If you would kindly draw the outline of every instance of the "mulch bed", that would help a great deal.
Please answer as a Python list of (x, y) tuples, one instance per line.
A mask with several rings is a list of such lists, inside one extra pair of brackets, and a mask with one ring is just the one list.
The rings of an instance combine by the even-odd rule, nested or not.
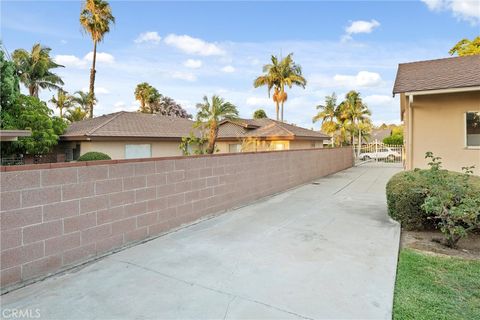
[(480, 233), (472, 234), (467, 237), (460, 240), (457, 249), (450, 248), (437, 241), (443, 239), (441, 232), (437, 231), (410, 231), (402, 230), (401, 241), (401, 248), (409, 248), (420, 251), (427, 254), (437, 255), (450, 256), (468, 259), (480, 260)]

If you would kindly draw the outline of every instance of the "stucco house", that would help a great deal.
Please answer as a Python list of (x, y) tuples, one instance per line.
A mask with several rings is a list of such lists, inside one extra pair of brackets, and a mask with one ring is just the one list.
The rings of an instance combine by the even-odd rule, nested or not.
[(405, 63), (399, 64), (398, 70), (392, 94), (400, 94), (400, 113), (405, 126), (404, 134), (406, 153), (405, 169), (426, 168), (425, 153), (429, 151), (442, 158), (443, 167), (450, 170), (459, 171), (465, 166), (475, 165), (475, 174), (480, 174), (480, 55)]
[[(191, 132), (198, 135), (198, 130), (194, 129), (192, 120), (182, 118), (123, 111), (72, 123), (60, 138), (60, 148), (66, 155), (67, 161), (75, 160), (80, 156), (90, 151), (99, 151), (107, 154), (113, 159), (146, 158), (151, 157), (180, 156), (183, 152), (178, 148), (183, 137), (189, 136)], [(269, 119), (238, 119), (234, 121), (224, 121), (220, 124), (218, 138), (216, 146), (220, 153), (251, 151), (315, 148), (323, 148), (323, 140), (331, 138), (320, 132), (307, 129)]]

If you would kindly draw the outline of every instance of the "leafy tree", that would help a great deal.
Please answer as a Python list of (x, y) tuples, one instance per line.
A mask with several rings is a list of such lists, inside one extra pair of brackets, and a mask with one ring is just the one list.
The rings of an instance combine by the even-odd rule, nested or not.
[(403, 135), (398, 135), (398, 134), (396, 135), (392, 135), (388, 136), (383, 139), (383, 143), (389, 145), (403, 145)]
[(87, 118), (88, 114), (82, 107), (78, 106), (71, 109), (67, 110), (65, 118), (70, 122), (75, 122), (83, 120)]
[(253, 115), (253, 118), (256, 119), (268, 118), (265, 111), (263, 109), (259, 109), (255, 111)]
[(206, 154), (213, 154), (215, 150), (215, 144), (218, 134), (218, 125), (220, 121), (227, 119), (233, 119), (238, 117), (238, 111), (235, 105), (226, 101), (217, 95), (213, 95), (210, 102), (207, 96), (204, 96), (203, 103), (198, 103), (197, 106), (198, 111), (197, 116), (197, 126), (205, 126), (209, 130), (208, 139), (208, 144), (206, 150)]
[(30, 137), (20, 137), (18, 140), (11, 143), (10, 152), (22, 153), (25, 152), (29, 154), (38, 155), (48, 153), (58, 142), (59, 136), (63, 133), (67, 126), (66, 122), (61, 118), (53, 116), (52, 110), (48, 108), (46, 104), (35, 97), (21, 95), (17, 100), (15, 111), (11, 115), (15, 118), (15, 122), (9, 123), (10, 127), (4, 129), (10, 129), (31, 130), (32, 133)]
[(284, 102), (288, 100), (288, 96), (285, 90), (287, 85), (290, 89), (294, 85), (305, 88), (307, 81), (302, 75), (302, 70), (300, 65), (296, 64), (293, 60), (293, 53), (291, 53), (286, 57), (280, 60), (275, 56), (271, 55), (271, 64), (264, 65), (263, 70), (264, 74), (256, 78), (254, 82), (254, 87), (267, 86), (269, 98), (272, 89), (274, 90), (273, 99), (276, 105), (276, 117), (279, 121), (279, 110), (281, 107), (281, 121), (283, 121)]
[(478, 36), (472, 40), (467, 39), (463, 39), (458, 42), (455, 46), (450, 49), (449, 54), (452, 55), (456, 54), (459, 56), (479, 55), (480, 53), (480, 36)]
[(115, 18), (112, 14), (111, 8), (108, 2), (103, 0), (85, 0), (80, 16), (80, 23), (86, 33), (90, 34), (93, 41), (93, 56), (92, 67), (90, 73), (89, 95), (92, 97), (89, 101), (89, 117), (92, 118), (93, 116), (94, 97), (95, 97), (94, 91), (95, 75), (96, 71), (95, 69), (96, 61), (97, 43), (102, 41), (104, 37), (110, 30), (110, 24), (115, 23)]
[(4, 128), (5, 124), (7, 126), (13, 120), (10, 115), (10, 110), (15, 107), (15, 103), (19, 96), (20, 95), (19, 80), (14, 63), (5, 59), (5, 53), (2, 51), (0, 51), (0, 66), (1, 76), (0, 99), (1, 106), (0, 111), (0, 128)]
[(50, 102), (54, 104), (57, 109), (58, 107), (60, 115), (60, 118), (63, 118), (63, 110), (67, 110), (71, 108), (74, 104), (75, 103), (72, 96), (70, 96), (67, 92), (60, 88), (57, 92), (57, 97), (53, 96)]
[(154, 113), (166, 116), (180, 117), (181, 118), (191, 119), (192, 117), (183, 107), (170, 97), (165, 96), (161, 96), (161, 98), (153, 103), (152, 104), (152, 108)]
[(18, 49), (13, 52), (12, 58), (16, 66), (20, 81), (28, 88), (30, 96), (38, 97), (39, 89), (59, 89), (59, 86), (64, 84), (61, 78), (51, 71), (51, 70), (62, 66), (56, 63), (51, 59), (50, 54), (51, 49), (47, 47), (42, 46), (38, 43), (32, 47), (30, 52), (23, 49)]

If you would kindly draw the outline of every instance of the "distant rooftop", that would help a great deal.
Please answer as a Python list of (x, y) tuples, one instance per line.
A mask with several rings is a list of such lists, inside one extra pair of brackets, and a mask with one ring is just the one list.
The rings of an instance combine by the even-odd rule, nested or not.
[[(100, 139), (104, 140), (135, 139), (178, 140), (189, 135), (193, 128), (194, 121), (188, 119), (135, 112), (128, 112), (122, 111), (72, 123), (61, 137), (62, 140), (91, 140)], [(220, 123), (218, 140), (234, 140), (247, 138), (270, 139), (291, 139), (326, 140), (331, 137), (319, 132), (266, 118), (264, 119), (245, 119), (225, 120)]]
[(396, 78), (393, 90), (393, 94), (408, 92), (436, 90), (443, 89), (463, 88), (480, 86), (480, 55), (474, 55), (472, 56), (454, 57), (434, 60), (430, 60), (406, 63), (399, 64)]

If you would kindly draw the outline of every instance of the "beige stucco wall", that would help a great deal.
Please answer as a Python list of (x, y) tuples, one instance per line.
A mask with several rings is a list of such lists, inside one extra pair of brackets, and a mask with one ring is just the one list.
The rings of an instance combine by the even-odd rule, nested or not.
[(183, 154), (179, 148), (180, 141), (108, 141), (82, 141), (81, 144), (81, 150), (80, 155), (84, 154), (91, 151), (97, 151), (105, 153), (109, 155), (113, 160), (121, 159), (125, 159), (125, 144), (151, 144), (152, 157), (179, 156)]
[(411, 151), (411, 164), (407, 162), (407, 169), (427, 167), (427, 162), (424, 158), (427, 151), (432, 151), (435, 156), (442, 157), (443, 167), (450, 170), (461, 171), (462, 166), (476, 165), (475, 174), (480, 174), (480, 149), (467, 148), (465, 140), (466, 135), (465, 130), (465, 113), (468, 111), (475, 111), (480, 112), (480, 91), (472, 92), (414, 96), (412, 106), (409, 110), (407, 100), (403, 101), (406, 105), (404, 119), (405, 120), (407, 145), (408, 147), (409, 117), (408, 112), (412, 109), (412, 151), (407, 149), (407, 153)]

